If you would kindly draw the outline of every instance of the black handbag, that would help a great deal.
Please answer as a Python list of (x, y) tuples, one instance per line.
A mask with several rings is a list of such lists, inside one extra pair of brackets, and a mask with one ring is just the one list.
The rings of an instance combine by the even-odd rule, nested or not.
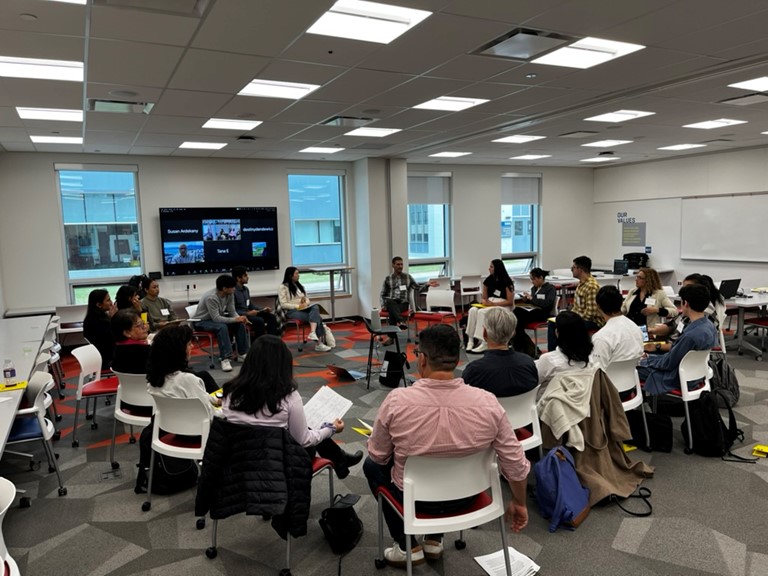
[(319, 521), (320, 526), (334, 553), (342, 555), (352, 550), (361, 539), (363, 532), (363, 525), (354, 509), (354, 504), (360, 500), (360, 495), (348, 494), (344, 496), (337, 494), (331, 507), (322, 511)]

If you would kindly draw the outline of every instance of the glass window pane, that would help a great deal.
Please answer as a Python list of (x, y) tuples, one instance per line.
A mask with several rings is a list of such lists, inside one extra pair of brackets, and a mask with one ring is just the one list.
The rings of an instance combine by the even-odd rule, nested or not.
[[(289, 174), (288, 179), (291, 228), (292, 232), (292, 265), (298, 266), (345, 264), (346, 252), (344, 244), (344, 200), (343, 195), (344, 177), (340, 175), (323, 175)], [(329, 291), (328, 276), (319, 276), (316, 281), (305, 273), (302, 277), (302, 283), (309, 292)]]
[(136, 176), (134, 172), (59, 170), (57, 174), (62, 201), (62, 217), (64, 225), (64, 237), (69, 280), (73, 280), (130, 276), (141, 272), (140, 239), (136, 202)]
[(538, 218), (538, 205), (517, 205), (503, 204), (501, 208), (501, 254), (525, 253), (536, 252), (538, 248), (538, 232), (537, 228)]
[(442, 258), (447, 257), (447, 205), (441, 204), (410, 204), (408, 208), (409, 212), (409, 225), (408, 236), (409, 240), (408, 253), (409, 259)]

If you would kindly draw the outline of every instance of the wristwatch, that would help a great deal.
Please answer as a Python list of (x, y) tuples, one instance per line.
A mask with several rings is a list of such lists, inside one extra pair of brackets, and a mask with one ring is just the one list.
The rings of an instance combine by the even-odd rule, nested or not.
[(656, 343), (655, 345), (655, 349), (658, 353), (661, 349), (661, 343)]

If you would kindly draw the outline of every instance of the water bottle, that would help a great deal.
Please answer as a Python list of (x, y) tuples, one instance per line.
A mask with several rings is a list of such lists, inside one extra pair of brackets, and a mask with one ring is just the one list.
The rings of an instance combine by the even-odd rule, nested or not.
[(3, 374), (5, 381), (6, 386), (12, 385), (16, 377), (16, 370), (13, 361), (7, 358), (4, 363)]

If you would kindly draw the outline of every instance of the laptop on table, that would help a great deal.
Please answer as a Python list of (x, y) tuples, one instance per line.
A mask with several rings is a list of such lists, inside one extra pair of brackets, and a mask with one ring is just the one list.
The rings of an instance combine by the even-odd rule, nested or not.
[(740, 285), (741, 279), (730, 279), (728, 280), (722, 280), (719, 287), (719, 291), (724, 299), (728, 299), (732, 298), (737, 295), (738, 290)]

